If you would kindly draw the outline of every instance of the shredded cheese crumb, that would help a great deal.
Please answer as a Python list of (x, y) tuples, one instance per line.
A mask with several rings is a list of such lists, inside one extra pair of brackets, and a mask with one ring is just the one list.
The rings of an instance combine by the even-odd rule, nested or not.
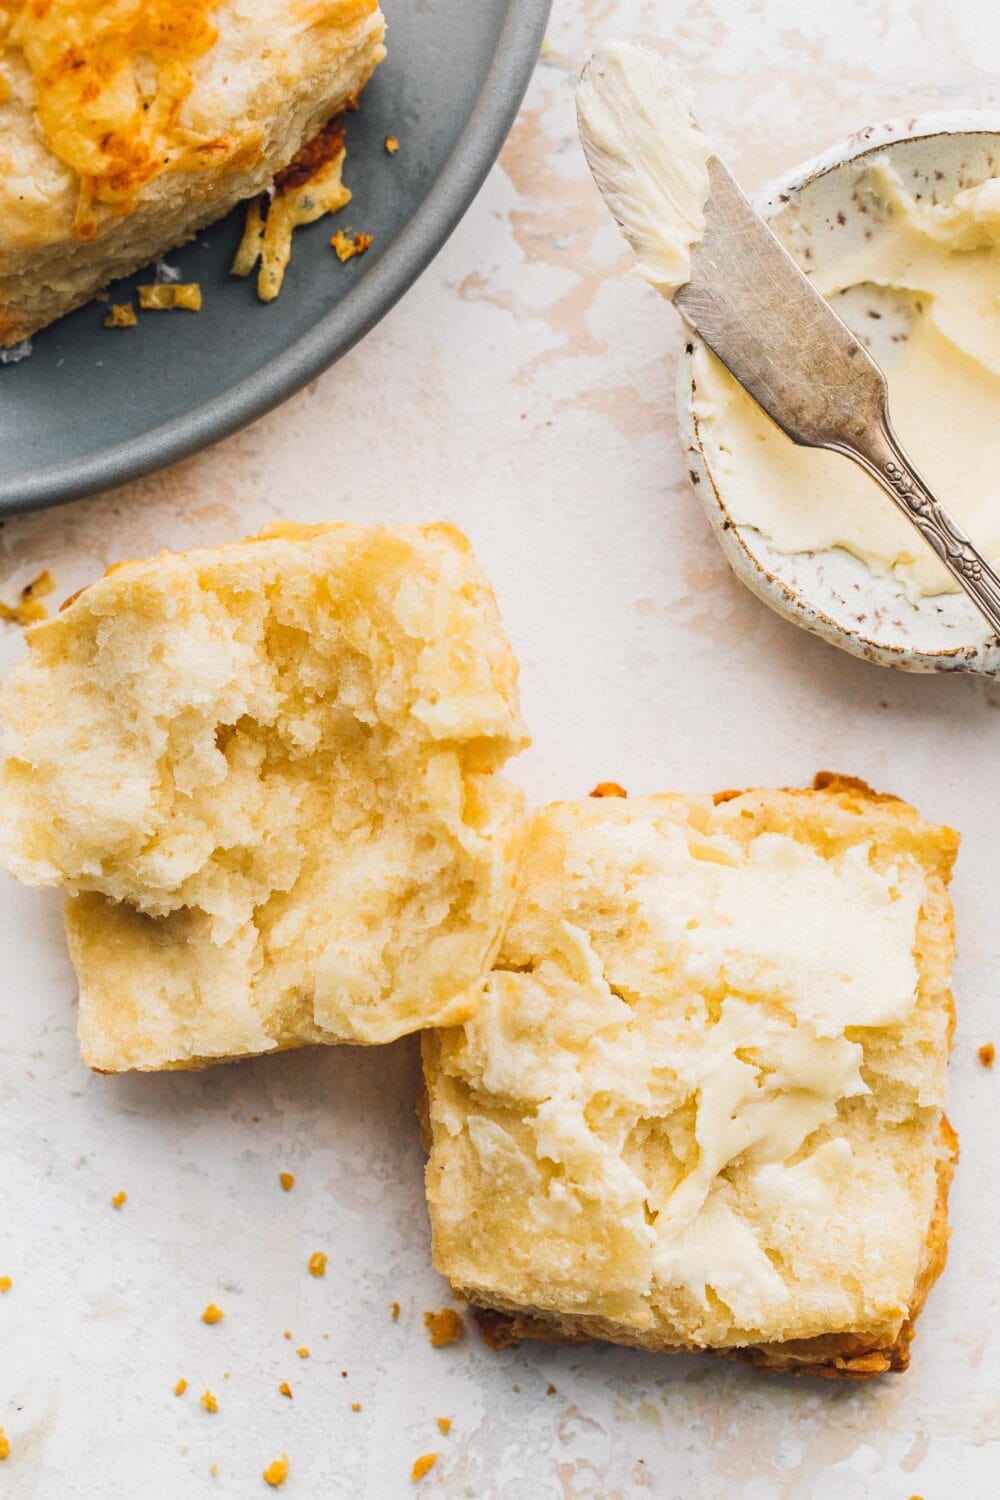
[(308, 1347), (302, 1346), (295, 1351), (300, 1359), (305, 1359), (309, 1358), (310, 1354)]
[(13, 1284), (12, 1278), (8, 1275), (2, 1275), (0, 1278), (0, 1294), (3, 1294), (9, 1291)]
[(313, 1277), (320, 1278), (325, 1276), (328, 1258), (324, 1252), (320, 1251), (315, 1251), (310, 1256), (308, 1262), (308, 1270)]
[(593, 798), (604, 798), (608, 797), (627, 798), (627, 792), (619, 783), (611, 781), (602, 781), (597, 784), (588, 795)]
[(288, 1477), (290, 1465), (287, 1454), (283, 1454), (281, 1458), (271, 1462), (263, 1472), (263, 1478), (270, 1487), (277, 1488), (283, 1485)]
[(9, 1455), (11, 1450), (9, 1441), (5, 1433), (4, 1429), (0, 1426), (0, 1461), (5, 1460)]
[(206, 1324), (213, 1325), (222, 1321), (225, 1316), (224, 1312), (212, 1301), (205, 1308), (201, 1316), (201, 1321)]
[(330, 243), (341, 262), (345, 262), (357, 255), (364, 254), (373, 242), (373, 237), (370, 233), (338, 230), (331, 238)]
[(436, 1422), (437, 1426), (442, 1435), (447, 1436), (450, 1432), (452, 1424), (452, 1419), (448, 1417), (437, 1417)]
[(421, 1455), (414, 1461), (411, 1473), (411, 1482), (417, 1482), (424, 1478), (434, 1466), (439, 1456), (435, 1451)]
[(183, 309), (198, 312), (202, 307), (202, 295), (199, 283), (156, 283), (148, 285), (140, 285), (137, 289), (140, 308), (144, 310), (168, 310)]
[(401, 1309), (398, 1301), (393, 1301), (390, 1306), (390, 1314), (392, 1321), (397, 1321), (399, 1318)]
[(176, 1383), (174, 1389), (174, 1395), (180, 1397), (185, 1393), (188, 1387), (188, 1381), (182, 1377)]
[(129, 328), (137, 326), (138, 320), (137, 314), (131, 303), (111, 304), (104, 320), (104, 327), (109, 328)]
[(284, 1171), (279, 1174), (279, 1180), (282, 1188), (285, 1192), (289, 1192), (293, 1187), (295, 1183), (295, 1176), (291, 1172)]
[(399, 150), (400, 144), (399, 140), (394, 135), (388, 134), (385, 138), (384, 145), (385, 149), (388, 154), (393, 155)]
[(0, 602), (0, 621), (19, 624), (23, 627), (47, 617), (47, 608), (41, 601), (42, 597), (52, 592), (57, 585), (49, 570), (45, 570), (21, 590), (17, 603), (13, 606), (8, 606)]
[(218, 1412), (218, 1402), (216, 1397), (211, 1391), (206, 1389), (203, 1393), (200, 1399), (200, 1404), (206, 1411), (213, 1414)]
[(111, 1197), (111, 1204), (116, 1210), (120, 1210), (127, 1201), (127, 1193), (124, 1191), (120, 1191)]
[(345, 157), (343, 121), (333, 120), (275, 177), (275, 194), (264, 216), (265, 195), (256, 199), (248, 207), (243, 236), (231, 269), (233, 275), (248, 276), (258, 264), (257, 295), (263, 301), (273, 300), (279, 293), (291, 254), (292, 238), (295, 229), (341, 209), (350, 201), (351, 194), (341, 181)]
[(987, 1068), (992, 1068), (995, 1062), (996, 1052), (995, 1045), (991, 1042), (979, 1046), (978, 1053), (979, 1059), (982, 1065)]
[(284, 1381), (280, 1383), (278, 1388), (280, 1393), (288, 1399), (292, 1399), (293, 1393), (289, 1382)]
[(210, 1466), (209, 1471), (211, 1476), (216, 1477), (219, 1471), (219, 1467), (217, 1462), (213, 1462)]
[(459, 1315), (454, 1309), (445, 1308), (437, 1312), (424, 1312), (424, 1323), (429, 1332), (430, 1342), (433, 1347), (443, 1347), (454, 1343), (461, 1339), (464, 1333), (464, 1326)]

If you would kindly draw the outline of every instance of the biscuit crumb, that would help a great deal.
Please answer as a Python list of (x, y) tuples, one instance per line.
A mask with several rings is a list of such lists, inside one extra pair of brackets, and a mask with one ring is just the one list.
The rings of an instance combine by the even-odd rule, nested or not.
[(0, 1461), (4, 1460), (10, 1455), (10, 1444), (3, 1428), (0, 1426)]
[(129, 328), (137, 326), (138, 320), (137, 313), (130, 302), (122, 304), (111, 304), (104, 320), (104, 328)]
[(439, 1455), (435, 1452), (420, 1455), (414, 1462), (411, 1472), (411, 1482), (419, 1482), (433, 1468)]
[(210, 1302), (205, 1308), (201, 1316), (201, 1321), (206, 1324), (213, 1325), (223, 1320), (225, 1314), (214, 1302)]
[(362, 1404), (359, 1402), (355, 1402), (351, 1404), (351, 1410), (354, 1412), (362, 1412)]
[(627, 792), (619, 783), (611, 781), (603, 781), (596, 784), (588, 795), (593, 798), (627, 798)]
[(295, 1351), (300, 1359), (305, 1359), (309, 1358), (310, 1354), (309, 1348), (305, 1346), (301, 1346)]
[(127, 1201), (127, 1193), (124, 1191), (119, 1191), (110, 1200), (112, 1205), (116, 1210), (120, 1210)]
[(557, 1389), (555, 1385), (549, 1382), (546, 1389), (546, 1395), (551, 1396), (557, 1394)]
[(274, 1488), (282, 1486), (288, 1478), (290, 1465), (287, 1454), (283, 1454), (281, 1458), (271, 1462), (263, 1472), (263, 1477), (267, 1484)]
[(293, 1336), (291, 1329), (286, 1329), (283, 1333), (283, 1337), (287, 1340), (291, 1340)]
[(211, 1391), (206, 1389), (200, 1398), (200, 1404), (206, 1411), (213, 1414), (218, 1412), (218, 1404), (217, 1399)]
[(393, 1322), (398, 1321), (401, 1309), (399, 1301), (393, 1301), (390, 1306), (390, 1316)]
[(424, 1312), (424, 1323), (429, 1332), (430, 1342), (433, 1347), (443, 1347), (454, 1343), (461, 1339), (464, 1333), (464, 1326), (459, 1315), (454, 1309), (445, 1308), (437, 1312)]
[(42, 597), (52, 592), (56, 586), (55, 580), (48, 570), (45, 570), (21, 589), (16, 605), (9, 606), (0, 602), (0, 621), (19, 624), (23, 627), (40, 620), (47, 618), (47, 608), (41, 601)]
[(452, 1424), (452, 1419), (448, 1417), (437, 1417), (436, 1424), (439, 1430), (443, 1435), (447, 1436), (450, 1432)]
[(979, 1047), (978, 1052), (978, 1056), (982, 1065), (987, 1068), (992, 1068), (994, 1064), (996, 1056), (995, 1044), (989, 1042)]
[(279, 1174), (279, 1180), (282, 1188), (285, 1192), (289, 1192), (293, 1187), (295, 1183), (295, 1176), (290, 1172), (284, 1171)]
[(341, 262), (346, 262), (355, 256), (364, 254), (373, 242), (373, 237), (370, 233), (338, 230), (331, 238), (330, 243)]
[(393, 156), (399, 150), (400, 144), (399, 140), (393, 135), (387, 134), (384, 141), (384, 146), (387, 153)]
[(292, 1399), (293, 1395), (292, 1389), (288, 1381), (284, 1381), (279, 1384), (278, 1388), (279, 1392), (288, 1399)]
[(174, 1395), (180, 1397), (185, 1393), (188, 1387), (188, 1382), (186, 1378), (180, 1377), (176, 1383), (174, 1389)]
[(319, 1251), (315, 1251), (310, 1256), (308, 1262), (308, 1268), (309, 1272), (313, 1277), (320, 1278), (325, 1276), (328, 1258), (325, 1252)]
[(202, 307), (202, 295), (199, 283), (158, 283), (150, 285), (140, 285), (137, 289), (140, 309), (145, 310), (166, 310), (183, 309), (199, 312)]
[(8, 1275), (2, 1275), (0, 1278), (0, 1294), (4, 1294), (10, 1290), (13, 1284), (12, 1278)]

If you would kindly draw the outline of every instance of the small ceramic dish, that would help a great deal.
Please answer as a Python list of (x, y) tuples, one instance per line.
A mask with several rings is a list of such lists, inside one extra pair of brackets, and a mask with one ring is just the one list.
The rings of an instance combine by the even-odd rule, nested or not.
[[(728, 560), (738, 578), (775, 611), (852, 654), (877, 663), (911, 671), (971, 671), (1000, 676), (1000, 647), (965, 594), (947, 594), (911, 601), (894, 576), (873, 572), (843, 548), (783, 555), (757, 529), (734, 522), (727, 508), (724, 485), (717, 482), (700, 439), (693, 403), (693, 358), (700, 341), (692, 334), (678, 369), (679, 430), (692, 482)], [(779, 179), (755, 198), (755, 204), (793, 255), (808, 241), (812, 266), (855, 243), (869, 221), (861, 220), (857, 190), (869, 159), (891, 146), (893, 162), (912, 188), (943, 199), (958, 189), (1000, 174), (1000, 114), (965, 111), (929, 114), (867, 127)], [(881, 363), (886, 354), (874, 339), (871, 352)], [(851, 306), (838, 302), (838, 311), (851, 323)], [(892, 323), (889, 317), (883, 337), (889, 337)]]

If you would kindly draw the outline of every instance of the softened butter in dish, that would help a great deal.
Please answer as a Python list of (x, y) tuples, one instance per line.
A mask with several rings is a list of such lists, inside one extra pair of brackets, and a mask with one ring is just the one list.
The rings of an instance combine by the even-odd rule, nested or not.
[[(994, 565), (1000, 557), (1000, 178), (962, 189), (949, 200), (937, 204), (909, 191), (890, 151), (870, 162), (858, 187), (859, 205), (866, 213), (871, 231), (811, 272), (816, 286), (833, 301), (851, 289), (871, 288), (867, 306), (860, 309), (860, 331), (892, 318), (896, 330), (878, 351), (887, 377), (893, 425), (918, 468)], [(874, 570), (894, 573), (911, 599), (957, 591), (956, 583), (902, 515), (889, 504), (871, 479), (837, 455), (796, 446), (760, 410), (703, 345), (694, 353), (694, 411), (704, 452), (733, 521), (762, 532), (779, 552), (792, 553), (843, 547)], [(877, 289), (902, 295), (906, 303), (890, 306)]]

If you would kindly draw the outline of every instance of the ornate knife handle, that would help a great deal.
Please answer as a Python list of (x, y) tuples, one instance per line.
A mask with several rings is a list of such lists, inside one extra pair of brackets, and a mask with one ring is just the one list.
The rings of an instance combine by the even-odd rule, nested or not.
[(911, 522), (977, 607), (996, 635), (1000, 636), (1000, 578), (957, 523), (921, 480), (901, 448), (888, 422), (885, 418), (874, 432), (865, 434), (858, 446), (841, 449), (869, 473)]

